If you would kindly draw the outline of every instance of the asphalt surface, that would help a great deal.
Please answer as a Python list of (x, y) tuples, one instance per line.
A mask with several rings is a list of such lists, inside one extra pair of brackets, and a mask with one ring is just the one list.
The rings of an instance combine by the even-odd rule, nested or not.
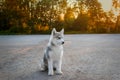
[(49, 76), (48, 77), (47, 72), (41, 72), (40, 69), (40, 61), (42, 58), (43, 53), (49, 39), (49, 35), (21, 35), (17, 36), (13, 35), (7, 36), (0, 36), (0, 80), (120, 80), (120, 34), (83, 34), (79, 35), (65, 35), (64, 54), (62, 67), (63, 75), (59, 75)]

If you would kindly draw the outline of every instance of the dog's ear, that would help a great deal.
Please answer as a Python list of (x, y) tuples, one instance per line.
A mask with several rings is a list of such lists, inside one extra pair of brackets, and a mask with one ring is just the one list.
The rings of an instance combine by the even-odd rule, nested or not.
[(56, 31), (55, 27), (54, 29), (53, 27), (52, 34), (55, 35)]
[(64, 27), (60, 32), (63, 34), (64, 34)]

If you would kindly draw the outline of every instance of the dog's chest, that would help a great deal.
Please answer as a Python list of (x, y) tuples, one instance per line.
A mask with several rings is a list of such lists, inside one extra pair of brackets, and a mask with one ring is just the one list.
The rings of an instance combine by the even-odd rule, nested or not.
[(54, 48), (53, 49), (52, 53), (52, 57), (54, 60), (58, 60), (62, 58), (63, 52), (63, 47), (56, 47)]

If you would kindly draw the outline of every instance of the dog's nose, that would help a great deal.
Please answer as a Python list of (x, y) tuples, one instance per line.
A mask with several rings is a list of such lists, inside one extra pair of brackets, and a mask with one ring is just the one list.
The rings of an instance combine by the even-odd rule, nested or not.
[(64, 42), (61, 43), (64, 44)]

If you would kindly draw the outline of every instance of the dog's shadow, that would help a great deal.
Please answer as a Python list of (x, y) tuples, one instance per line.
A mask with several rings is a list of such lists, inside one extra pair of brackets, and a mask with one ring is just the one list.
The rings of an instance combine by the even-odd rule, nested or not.
[(35, 72), (34, 72), (29, 76), (31, 76), (33, 80), (48, 80), (49, 76), (48, 77), (47, 71), (43, 71), (45, 72), (39, 70)]
[(46, 70), (47, 71), (43, 71), (37, 70), (39, 71), (33, 72), (32, 73), (28, 75), (21, 79), (24, 80), (45, 80), (52, 79), (53, 80), (55, 77), (55, 80), (57, 76), (58, 77), (57, 75), (49, 76), (48, 75), (48, 71)]

